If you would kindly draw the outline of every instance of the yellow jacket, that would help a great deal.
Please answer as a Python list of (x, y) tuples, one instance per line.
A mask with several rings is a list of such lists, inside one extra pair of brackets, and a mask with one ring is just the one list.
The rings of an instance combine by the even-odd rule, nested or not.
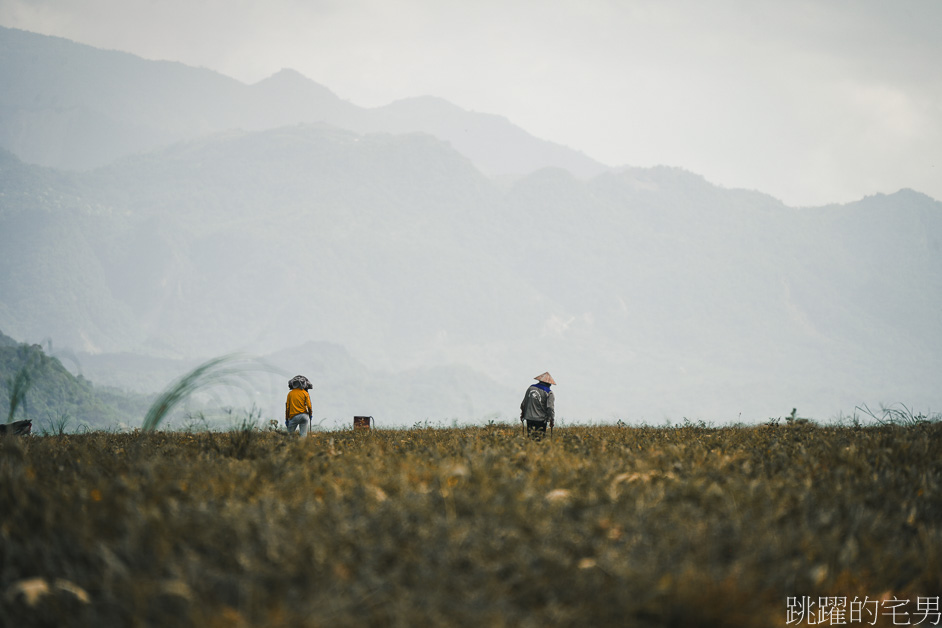
[(286, 420), (298, 414), (305, 414), (312, 415), (312, 408), (310, 396), (306, 390), (300, 389), (291, 389), (287, 395), (286, 408)]

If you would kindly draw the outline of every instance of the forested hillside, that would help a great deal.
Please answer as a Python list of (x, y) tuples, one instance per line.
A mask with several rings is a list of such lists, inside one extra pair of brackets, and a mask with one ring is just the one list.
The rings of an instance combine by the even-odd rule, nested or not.
[[(144, 396), (97, 388), (82, 376), (74, 377), (57, 359), (46, 354), (41, 346), (19, 343), (0, 332), (0, 409), (3, 413), (3, 421), (28, 419), (32, 421), (34, 432), (47, 432), (74, 431), (84, 426), (95, 429), (118, 429), (133, 425), (139, 425), (147, 407), (148, 400)], [(16, 403), (11, 405), (11, 397), (17, 397)]]

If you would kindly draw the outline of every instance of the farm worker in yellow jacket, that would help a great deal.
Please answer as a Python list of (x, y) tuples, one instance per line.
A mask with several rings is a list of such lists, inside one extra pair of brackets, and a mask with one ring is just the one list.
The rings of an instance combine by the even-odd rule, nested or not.
[(304, 376), (298, 375), (288, 381), (289, 392), (287, 396), (285, 416), (286, 426), (289, 434), (293, 434), (296, 428), (302, 437), (307, 435), (312, 416), (312, 405), (308, 390), (313, 389), (310, 381)]
[(547, 423), (552, 427), (555, 422), (554, 394), (549, 386), (557, 384), (548, 371), (534, 378), (538, 382), (528, 387), (521, 405), (521, 422), (526, 421), (527, 433), (530, 434), (532, 430), (537, 438), (545, 435)]

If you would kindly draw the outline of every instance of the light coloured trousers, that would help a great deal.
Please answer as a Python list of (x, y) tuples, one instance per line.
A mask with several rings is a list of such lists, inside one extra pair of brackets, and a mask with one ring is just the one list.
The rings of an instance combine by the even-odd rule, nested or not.
[(306, 414), (295, 414), (287, 423), (287, 432), (292, 435), (297, 427), (300, 431), (300, 436), (304, 437), (307, 435), (309, 427), (309, 416)]

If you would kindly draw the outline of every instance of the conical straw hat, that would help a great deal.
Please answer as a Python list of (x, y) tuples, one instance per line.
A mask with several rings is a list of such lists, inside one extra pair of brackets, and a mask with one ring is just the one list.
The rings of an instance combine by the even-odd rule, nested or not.
[(544, 372), (544, 373), (534, 378), (536, 380), (548, 384), (552, 385), (556, 385), (555, 381), (549, 373), (550, 372)]

